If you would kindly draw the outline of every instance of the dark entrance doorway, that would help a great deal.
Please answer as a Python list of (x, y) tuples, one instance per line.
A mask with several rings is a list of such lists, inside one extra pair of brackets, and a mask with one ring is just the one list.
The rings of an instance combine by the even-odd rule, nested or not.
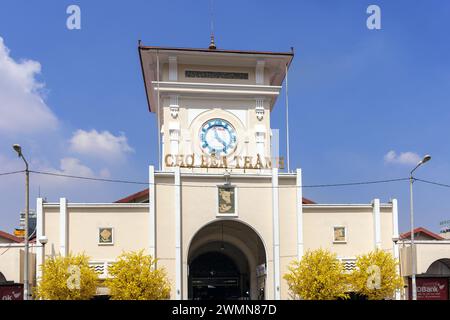
[(196, 257), (190, 265), (189, 281), (191, 285), (191, 298), (195, 300), (237, 299), (248, 298), (249, 294), (249, 287), (248, 272), (242, 273), (231, 258), (225, 254), (220, 252), (209, 252)]
[(187, 275), (188, 299), (204, 299), (213, 300), (218, 299), (245, 300), (249, 299), (254, 300), (265, 299), (266, 267), (266, 257), (264, 245), (260, 237), (252, 227), (235, 219), (218, 219), (201, 228), (193, 237), (189, 246)]

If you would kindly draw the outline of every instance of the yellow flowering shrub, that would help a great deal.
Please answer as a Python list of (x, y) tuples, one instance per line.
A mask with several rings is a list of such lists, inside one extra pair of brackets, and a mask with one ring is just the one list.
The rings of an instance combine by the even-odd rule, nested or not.
[(144, 255), (143, 250), (136, 252), (130, 252), (121, 254), (113, 265), (109, 267), (110, 278), (105, 281), (106, 286), (110, 289), (110, 295), (112, 300), (156, 300), (169, 299), (170, 295), (170, 285), (165, 270), (160, 268), (155, 268), (156, 259), (148, 255)]
[(357, 257), (356, 266), (350, 277), (350, 281), (353, 291), (358, 293), (366, 297), (371, 300), (378, 300), (390, 298), (394, 296), (396, 290), (403, 288), (403, 281), (397, 271), (398, 263), (390, 253), (378, 249), (367, 254), (363, 255)]
[(336, 258), (336, 255), (327, 250), (321, 249), (313, 251), (307, 251), (300, 261), (293, 261), (289, 267), (289, 272), (284, 275), (284, 279), (287, 281), (291, 295), (296, 299), (313, 300), (323, 300), (346, 299), (350, 296), (346, 292), (348, 288), (347, 276), (344, 272), (343, 264)]
[(34, 297), (38, 299), (51, 300), (86, 300), (90, 299), (96, 294), (97, 282), (98, 277), (94, 270), (90, 269), (88, 263), (89, 257), (84, 254), (74, 255), (70, 254), (66, 257), (58, 256), (52, 258), (48, 257), (40, 267), (42, 271), (42, 277), (34, 291)]

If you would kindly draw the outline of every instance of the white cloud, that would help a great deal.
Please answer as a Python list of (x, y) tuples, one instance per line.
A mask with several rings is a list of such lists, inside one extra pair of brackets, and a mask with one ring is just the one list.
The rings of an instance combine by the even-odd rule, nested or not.
[(402, 152), (398, 155), (394, 150), (390, 150), (384, 157), (384, 161), (387, 163), (401, 164), (408, 165), (416, 165), (421, 159), (421, 158), (417, 153), (411, 152)]
[[(107, 168), (95, 169), (83, 163), (80, 159), (73, 157), (64, 157), (59, 160), (59, 166), (48, 165), (46, 161), (36, 160), (31, 164), (31, 169), (39, 172), (50, 173), (50, 175), (34, 173), (31, 177), (32, 184), (41, 186), (49, 192), (48, 195), (58, 196), (64, 196), (65, 193), (76, 196), (84, 193), (86, 190), (82, 189), (86, 186), (90, 186), (93, 182), (80, 179), (51, 175), (53, 174), (69, 175), (74, 176), (92, 178), (110, 178), (111, 176), (110, 172)], [(91, 191), (91, 195), (96, 193)]]
[[(49, 164), (47, 160), (42, 158), (33, 159), (30, 164), (30, 169), (40, 172), (78, 176), (82, 177), (97, 178), (106, 178), (110, 177), (110, 171), (106, 168), (102, 168), (97, 171), (86, 165), (79, 159), (74, 157), (64, 157), (59, 160), (59, 167)], [(33, 180), (56, 185), (66, 184), (71, 185), (76, 185), (81, 181), (76, 179), (61, 177), (56, 177), (52, 175), (38, 174), (33, 174)], [(23, 166), (21, 162), (14, 159), (8, 159), (3, 156), (4, 161), (2, 163), (2, 158), (0, 154), (0, 164), (10, 164), (19, 163), (19, 167), (15, 170), (21, 170)]]
[(75, 158), (73, 158), (67, 157), (69, 158), (64, 158), (60, 160), (60, 166), (62, 173), (73, 175), (88, 177), (94, 177), (94, 172), (88, 167), (82, 164), (80, 160)]
[(10, 55), (10, 51), (5, 45), (2, 37), (0, 37), (0, 132), (9, 133), (33, 133), (37, 131), (47, 130), (56, 128), (58, 124), (57, 118), (46, 104), (43, 97), (42, 91), (44, 84), (38, 81), (35, 76), (41, 73), (41, 66), (39, 62), (31, 60), (24, 60), (17, 63)]
[[(81, 160), (73, 157), (65, 157), (60, 160), (60, 168), (56, 169), (51, 167), (38, 167), (38, 170), (51, 173), (62, 174), (84, 177), (95, 178), (107, 178), (111, 177), (110, 171), (106, 168), (102, 168), (97, 172), (87, 166), (83, 164)], [(78, 181), (71, 179), (68, 180), (64, 178), (57, 178), (65, 181), (65, 183), (69, 181), (75, 183)], [(51, 176), (46, 176), (54, 181), (55, 177)]]
[[(0, 146), (4, 146), (0, 152), (0, 173), (25, 169), (23, 162), (10, 147), (14, 143), (21, 143), (32, 170), (44, 172), (100, 178), (109, 178), (117, 173), (104, 166), (103, 158), (113, 161), (134, 150), (128, 145), (125, 134), (114, 135), (106, 131), (102, 132), (78, 130), (72, 137), (66, 136), (62, 130), (62, 124), (46, 103), (44, 94), (48, 91), (44, 83), (40, 79), (41, 65), (38, 61), (14, 59), (0, 36)], [(124, 185), (112, 184), (33, 173), (30, 178), (31, 207), (39, 194), (55, 202), (60, 197), (67, 197), (73, 201), (110, 202), (123, 193)], [(0, 229), (12, 230), (18, 223), (17, 213), (23, 209), (24, 178), (22, 173), (0, 177), (0, 201), (3, 205), (0, 222)]]
[(126, 136), (122, 133), (120, 135), (116, 136), (107, 131), (98, 132), (95, 130), (88, 131), (78, 130), (73, 135), (73, 136), (70, 140), (70, 150), (73, 152), (84, 155), (92, 156), (106, 160), (120, 160), (124, 158), (126, 153), (135, 152), (128, 144)]

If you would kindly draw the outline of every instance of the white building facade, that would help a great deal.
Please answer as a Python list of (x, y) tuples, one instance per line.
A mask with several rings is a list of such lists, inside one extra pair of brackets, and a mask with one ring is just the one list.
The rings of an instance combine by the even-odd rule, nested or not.
[(301, 168), (287, 173), (285, 159), (278, 154), (276, 131), (271, 126), (270, 117), (293, 56), (293, 52), (264, 52), (138, 46), (149, 109), (158, 119), (159, 145), (154, 147), (160, 158), (160, 167), (149, 166), (148, 188), (114, 203), (73, 203), (64, 198), (58, 203), (47, 203), (37, 199), (37, 238), (48, 237), (47, 245), (36, 247), (37, 266), (49, 256), (85, 252), (91, 259), (91, 265), (104, 278), (108, 277), (108, 266), (124, 251), (144, 250), (158, 259), (157, 267), (166, 269), (172, 285), (171, 299), (290, 299), (289, 290), (283, 277), (293, 259), (300, 259), (305, 251), (324, 248), (336, 253), (349, 271), (353, 268), (356, 256), (380, 248), (399, 258), (399, 250), (393, 239), (398, 239), (398, 215), (397, 200), (382, 204), (377, 198), (366, 204), (317, 204), (303, 197)]

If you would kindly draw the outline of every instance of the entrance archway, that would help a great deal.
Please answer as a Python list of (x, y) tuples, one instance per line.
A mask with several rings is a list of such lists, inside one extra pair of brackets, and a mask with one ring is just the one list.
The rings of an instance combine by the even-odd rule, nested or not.
[(450, 259), (446, 258), (445, 258), (434, 261), (427, 270), (426, 274), (428, 275), (441, 276), (450, 277)]
[(266, 253), (264, 244), (257, 232), (249, 226), (236, 220), (228, 219), (220, 219), (209, 224), (200, 229), (193, 238), (190, 244), (188, 256), (188, 299), (251, 299), (256, 300), (265, 298), (266, 266)]

